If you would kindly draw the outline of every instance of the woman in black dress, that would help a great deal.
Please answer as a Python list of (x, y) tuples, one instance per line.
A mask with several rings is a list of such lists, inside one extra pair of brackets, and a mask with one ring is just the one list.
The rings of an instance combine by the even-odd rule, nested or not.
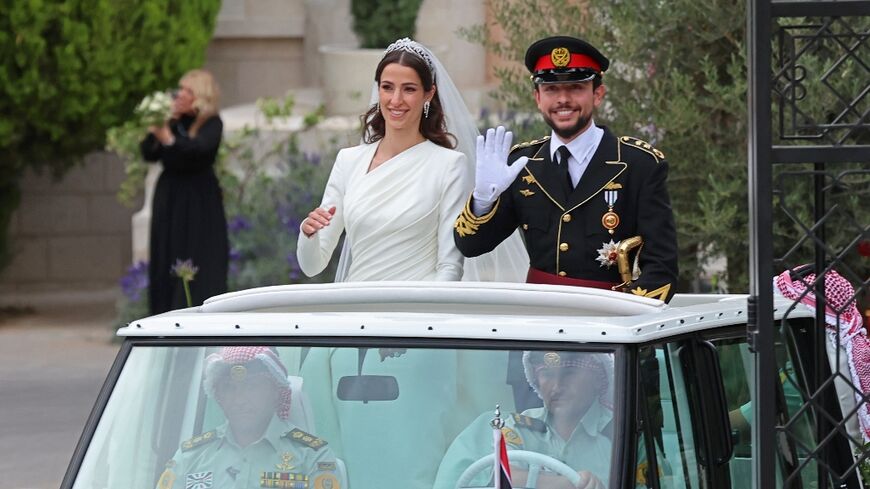
[(207, 297), (226, 292), (229, 248), (222, 193), (213, 168), (222, 136), (222, 122), (218, 114), (219, 89), (211, 74), (203, 70), (193, 70), (184, 75), (179, 82), (179, 89), (174, 99), (171, 118), (164, 125), (149, 128), (149, 133), (140, 146), (145, 161), (161, 161), (163, 167), (154, 194), (150, 235), (149, 288), (149, 305), (152, 315), (187, 306), (182, 281), (170, 272), (176, 260), (191, 260), (198, 269), (195, 279), (189, 284), (193, 305), (200, 305)]

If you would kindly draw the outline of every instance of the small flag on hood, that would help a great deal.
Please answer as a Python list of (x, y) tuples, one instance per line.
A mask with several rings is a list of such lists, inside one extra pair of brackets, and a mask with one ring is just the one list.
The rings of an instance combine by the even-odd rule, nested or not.
[(493, 427), (494, 445), (494, 453), (495, 455), (493, 477), (494, 477), (494, 489), (512, 489), (511, 475), (507, 449), (502, 430), (504, 426), (504, 422), (500, 417), (500, 409), (497, 405), (495, 416), (490, 425)]

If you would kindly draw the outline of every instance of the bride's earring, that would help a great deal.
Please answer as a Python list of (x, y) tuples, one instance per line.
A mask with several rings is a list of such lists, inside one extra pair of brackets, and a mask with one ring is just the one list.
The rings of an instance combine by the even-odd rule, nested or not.
[(423, 107), (424, 118), (428, 118), (430, 105), (430, 101), (427, 100), (424, 104)]

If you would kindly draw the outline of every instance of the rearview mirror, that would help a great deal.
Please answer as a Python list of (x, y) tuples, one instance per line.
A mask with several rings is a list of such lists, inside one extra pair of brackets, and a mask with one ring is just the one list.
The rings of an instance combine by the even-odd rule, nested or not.
[(344, 401), (361, 401), (365, 403), (372, 401), (391, 401), (397, 399), (399, 395), (399, 387), (396, 378), (392, 376), (372, 375), (358, 375), (340, 377), (337, 389), (337, 398)]

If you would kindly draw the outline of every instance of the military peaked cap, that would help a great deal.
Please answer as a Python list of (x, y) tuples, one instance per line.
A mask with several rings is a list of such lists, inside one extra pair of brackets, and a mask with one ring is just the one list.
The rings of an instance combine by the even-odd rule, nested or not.
[(587, 81), (592, 80), (595, 76), (599, 76), (608, 69), (610, 61), (594, 47), (583, 40), (567, 36), (556, 36), (538, 40), (529, 47), (525, 55), (525, 65), (532, 74), (531, 78), (536, 84), (547, 83), (565, 83)]

